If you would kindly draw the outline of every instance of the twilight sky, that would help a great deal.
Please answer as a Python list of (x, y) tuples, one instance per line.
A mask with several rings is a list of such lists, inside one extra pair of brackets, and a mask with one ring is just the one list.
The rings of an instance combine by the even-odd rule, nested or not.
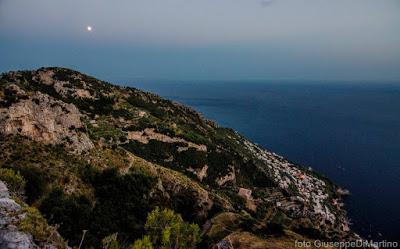
[[(208, 0), (43, 0), (0, 0), (0, 71), (37, 68), (43, 66), (61, 66), (73, 68), (108, 80), (131, 79), (163, 79), (180, 80), (189, 79), (230, 80), (252, 79), (335, 80), (370, 80), (375, 81), (400, 80), (400, 1), (395, 0)], [(92, 31), (87, 31), (87, 26), (92, 26)]]

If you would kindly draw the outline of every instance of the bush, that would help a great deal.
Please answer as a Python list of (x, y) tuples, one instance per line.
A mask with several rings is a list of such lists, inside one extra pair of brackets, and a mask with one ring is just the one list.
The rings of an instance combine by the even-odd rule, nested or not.
[(165, 117), (166, 115), (165, 110), (164, 112), (162, 108), (160, 108), (159, 104), (154, 103), (150, 100), (143, 97), (139, 95), (131, 95), (127, 98), (127, 102), (131, 105), (135, 107), (142, 108), (148, 111), (153, 115), (156, 117), (161, 118)]
[(89, 134), (91, 138), (97, 140), (101, 138), (103, 138), (107, 140), (108, 141), (112, 139), (113, 141), (117, 141), (120, 137), (124, 136), (124, 133), (113, 125), (112, 120), (109, 120), (104, 118), (98, 121), (98, 127), (93, 127), (95, 126), (89, 125), (88, 128)]
[(40, 206), (40, 210), (48, 219), (51, 224), (60, 224), (59, 231), (62, 236), (69, 240), (72, 245), (77, 245), (81, 238), (81, 231), (84, 230), (89, 229), (91, 212), (92, 207), (90, 201), (86, 197), (82, 196), (66, 196), (61, 189), (55, 189), (43, 200)]
[(85, 237), (84, 246), (98, 248), (102, 247), (102, 239), (118, 231), (118, 238), (122, 241), (127, 241), (131, 242), (143, 235), (144, 230), (145, 218), (143, 214), (151, 210), (149, 205), (148, 196), (151, 189), (155, 183), (153, 178), (141, 172), (135, 172), (122, 175), (114, 168), (102, 171), (96, 170), (90, 167), (84, 167), (81, 171), (81, 177), (89, 184), (93, 187), (94, 192), (93, 201), (84, 196), (68, 196), (60, 190), (53, 190), (42, 202), (40, 209), (50, 220), (51, 224), (60, 224), (59, 230), (62, 236), (69, 240), (70, 245), (75, 246), (79, 244), (82, 230), (88, 230), (87, 236)]
[(26, 181), (25, 193), (27, 197), (27, 203), (30, 204), (34, 203), (37, 200), (41, 198), (46, 191), (48, 183), (48, 180), (46, 180), (46, 176), (47, 172), (45, 170), (31, 166), (18, 166), (14, 168), (17, 169)]
[(143, 239), (136, 240), (134, 244), (131, 248), (132, 249), (153, 249), (152, 242), (151, 244), (150, 237), (148, 236), (144, 236)]
[(147, 160), (165, 165), (165, 159), (169, 158), (172, 154), (172, 156), (176, 154), (177, 147), (177, 143), (169, 143), (151, 139), (149, 143), (145, 145), (137, 141), (131, 141), (128, 143), (122, 145), (122, 147), (131, 152)]
[(10, 191), (15, 193), (19, 196), (23, 194), (25, 189), (26, 183), (25, 179), (23, 178), (19, 172), (15, 172), (14, 170), (5, 168), (0, 168), (0, 180), (4, 181), (7, 185)]
[(102, 240), (102, 248), (105, 249), (120, 249), (120, 245), (117, 239), (118, 233), (114, 233), (106, 237)]
[(37, 209), (30, 207), (26, 207), (22, 210), (27, 214), (26, 218), (21, 221), (19, 225), (19, 228), (23, 231), (30, 233), (37, 240), (42, 241), (46, 241), (49, 236), (50, 232), (47, 226), (46, 221)]
[(206, 163), (207, 165), (207, 153), (203, 151), (198, 151), (194, 148), (189, 148), (188, 150), (177, 153), (176, 157), (176, 161), (181, 167), (186, 168), (190, 166), (194, 168), (202, 168)]
[(21, 220), (18, 226), (20, 230), (32, 235), (35, 241), (39, 242), (50, 243), (55, 242), (58, 247), (64, 248), (65, 244), (61, 237), (58, 236), (54, 227), (48, 225), (45, 219), (37, 209), (32, 207), (24, 207), (21, 211), (27, 215), (23, 220)]
[(142, 235), (143, 231), (143, 227), (145, 220), (142, 214), (148, 212), (149, 208), (149, 203), (147, 197), (151, 188), (154, 184), (154, 179), (148, 175), (138, 172), (122, 175), (119, 174), (117, 169), (108, 169), (101, 172), (95, 172), (93, 177), (91, 183), (95, 190), (96, 205), (93, 211), (92, 230), (102, 237), (113, 232), (118, 231), (122, 238), (134, 239)]
[(184, 222), (182, 218), (179, 214), (175, 214), (172, 210), (166, 209), (160, 210), (157, 206), (148, 216), (146, 221), (145, 228), (147, 235), (142, 239), (135, 242), (132, 249), (145, 249), (149, 248), (162, 249), (194, 249), (199, 242), (200, 241), (199, 228), (197, 224), (191, 224)]

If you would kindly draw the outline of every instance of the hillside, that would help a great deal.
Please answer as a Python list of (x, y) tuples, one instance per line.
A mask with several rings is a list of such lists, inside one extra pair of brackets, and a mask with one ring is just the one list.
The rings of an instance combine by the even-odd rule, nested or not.
[[(89, 230), (82, 246), (99, 248), (102, 238), (117, 232), (122, 245), (127, 246), (143, 235), (146, 215), (157, 206), (169, 208), (182, 215), (184, 220), (198, 224), (201, 228), (201, 242), (197, 248), (289, 248), (297, 240), (325, 239), (338, 241), (358, 238), (349, 228), (349, 222), (343, 207), (343, 190), (321, 175), (294, 164), (282, 157), (259, 147), (231, 129), (218, 126), (190, 108), (134, 88), (116, 86), (72, 70), (63, 68), (43, 68), (33, 71), (4, 72), (0, 77), (0, 168), (11, 169), (25, 179), (26, 185), (21, 196), (15, 197), (38, 209), (49, 224), (57, 229), (59, 233), (70, 246), (79, 246), (83, 230)], [(9, 229), (0, 222), (0, 231)], [(63, 247), (64, 243), (53, 243), (58, 247)], [(39, 245), (40, 239), (33, 237)]]

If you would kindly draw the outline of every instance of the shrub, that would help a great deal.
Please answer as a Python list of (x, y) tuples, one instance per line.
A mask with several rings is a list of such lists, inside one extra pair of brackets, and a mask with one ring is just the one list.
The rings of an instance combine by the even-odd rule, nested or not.
[(196, 168), (200, 168), (207, 164), (207, 153), (203, 151), (198, 151), (194, 148), (189, 148), (188, 150), (177, 153), (176, 158), (177, 163), (182, 167), (185, 168), (189, 166)]
[(19, 172), (15, 172), (14, 170), (5, 168), (0, 168), (0, 180), (6, 182), (7, 186), (8, 187), (10, 191), (15, 193), (19, 196), (23, 194), (25, 189), (26, 183), (25, 179), (23, 178)]
[(18, 224), (20, 230), (28, 233), (32, 235), (35, 241), (40, 242), (55, 243), (59, 247), (65, 248), (65, 244), (61, 237), (58, 236), (54, 227), (48, 225), (45, 219), (37, 209), (32, 207), (23, 207), (22, 212), (26, 214), (26, 217), (20, 221), (19, 226)]
[(120, 137), (124, 136), (124, 133), (113, 125), (112, 121), (105, 118), (104, 118), (98, 121), (98, 127), (95, 127), (91, 125), (88, 126), (90, 138), (97, 140), (101, 138), (108, 140), (118, 141)]
[(120, 249), (120, 245), (117, 239), (118, 233), (114, 233), (106, 237), (102, 240), (102, 248), (105, 249)]
[(146, 98), (139, 95), (131, 95), (127, 98), (127, 102), (133, 106), (135, 107), (142, 108), (148, 111), (153, 115), (156, 117), (161, 118), (165, 117), (166, 115), (165, 111), (163, 111), (163, 109), (159, 107), (159, 104), (154, 103), (150, 100)]
[(142, 239), (136, 240), (134, 244), (131, 248), (132, 249), (153, 249), (152, 242), (151, 244), (150, 237), (148, 236), (144, 236)]
[(78, 245), (81, 239), (81, 230), (88, 230), (87, 236), (85, 237), (84, 246), (98, 248), (102, 247), (102, 239), (113, 233), (118, 232), (118, 237), (120, 241), (133, 241), (142, 236), (144, 231), (145, 217), (142, 213), (147, 213), (150, 209), (148, 198), (149, 193), (152, 187), (155, 183), (153, 178), (142, 172), (133, 172), (128, 174), (122, 175), (114, 168), (99, 171), (91, 167), (82, 167), (80, 174), (87, 184), (91, 185), (94, 191), (93, 202), (84, 196), (65, 195), (61, 190), (53, 190), (42, 202), (40, 209), (50, 221), (53, 224), (60, 224), (59, 230), (62, 236), (69, 240), (69, 244), (73, 246)]
[(46, 179), (46, 174), (49, 173), (42, 169), (34, 167), (35, 166), (18, 166), (14, 168), (17, 169), (26, 181), (26, 186), (25, 190), (27, 198), (27, 203), (30, 204), (34, 203), (37, 200), (43, 196), (43, 195), (46, 191), (48, 183)]
[(77, 245), (81, 238), (81, 231), (89, 228), (90, 223), (91, 209), (92, 207), (90, 201), (86, 197), (82, 196), (66, 196), (61, 189), (56, 189), (51, 191), (49, 195), (43, 200), (40, 206), (40, 210), (48, 219), (51, 224), (60, 224), (59, 231), (62, 236), (69, 240), (71, 245)]
[(137, 141), (131, 141), (128, 143), (122, 145), (122, 147), (131, 152), (147, 160), (165, 165), (165, 160), (176, 153), (177, 147), (176, 143), (169, 143), (156, 140), (150, 140), (148, 144), (144, 145)]
[(166, 209), (161, 210), (157, 207), (148, 215), (145, 226), (147, 234), (142, 240), (136, 241), (133, 247), (135, 249), (153, 248), (160, 249), (194, 249), (199, 242), (200, 241), (199, 228), (197, 224), (191, 224), (184, 222), (182, 218), (179, 214), (175, 214), (172, 210)]
[(23, 231), (30, 233), (36, 239), (40, 241), (46, 241), (49, 236), (49, 231), (47, 226), (46, 221), (37, 209), (30, 207), (26, 207), (22, 209), (27, 214), (26, 218), (21, 221), (19, 225), (19, 228)]
[(147, 197), (151, 188), (154, 184), (154, 179), (148, 175), (138, 172), (122, 175), (119, 174), (117, 168), (104, 170), (103, 172), (95, 172), (91, 180), (91, 183), (95, 190), (96, 204), (92, 216), (93, 218), (91, 227), (98, 235), (102, 237), (113, 232), (118, 231), (122, 238), (134, 239), (142, 235), (145, 219), (142, 214), (148, 212), (149, 208), (149, 203)]

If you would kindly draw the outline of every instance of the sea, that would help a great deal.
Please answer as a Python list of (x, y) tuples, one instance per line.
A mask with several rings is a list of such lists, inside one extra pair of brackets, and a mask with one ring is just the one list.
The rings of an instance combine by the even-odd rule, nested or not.
[(233, 128), (249, 139), (263, 147), (285, 157), (291, 161), (319, 172), (350, 191), (351, 195), (346, 200), (346, 207), (354, 230), (365, 238), (377, 241), (400, 241), (400, 82), (345, 82), (311, 81), (203, 81), (138, 80), (125, 85), (132, 86), (190, 106), (201, 113), (207, 118), (215, 121), (222, 126)]

